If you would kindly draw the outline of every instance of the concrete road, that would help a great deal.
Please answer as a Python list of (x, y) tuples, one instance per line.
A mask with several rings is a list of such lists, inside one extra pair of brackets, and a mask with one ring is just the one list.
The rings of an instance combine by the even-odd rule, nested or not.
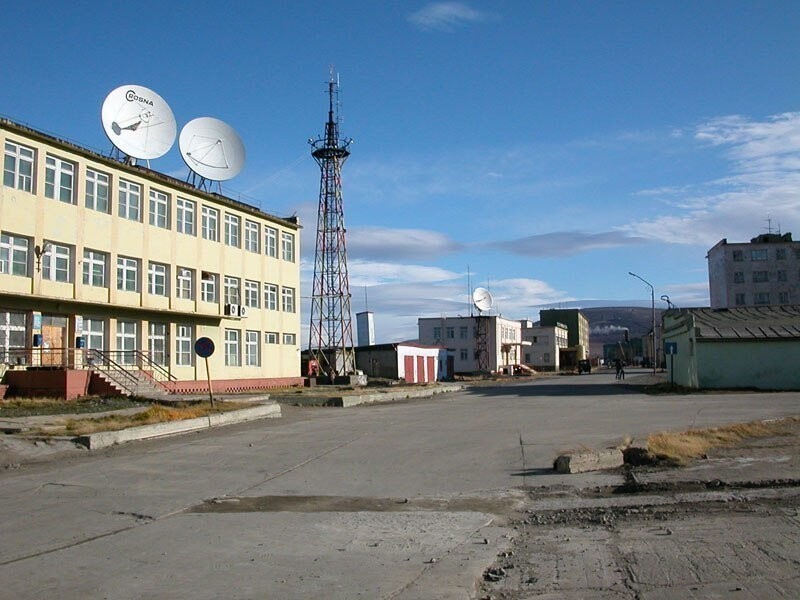
[(582, 447), (597, 448), (617, 444), (625, 435), (640, 439), (650, 432), (797, 414), (800, 393), (646, 396), (615, 382), (612, 375), (599, 373), (504, 386), (480, 388), (418, 401), (344, 409), (287, 407), (286, 417), (25, 465), (0, 472), (0, 588), (6, 597), (163, 598), (470, 598), (476, 594), (475, 580), (509, 540), (501, 518), (526, 500), (520, 486), (615, 484), (618, 474), (556, 475), (549, 468), (560, 451)]

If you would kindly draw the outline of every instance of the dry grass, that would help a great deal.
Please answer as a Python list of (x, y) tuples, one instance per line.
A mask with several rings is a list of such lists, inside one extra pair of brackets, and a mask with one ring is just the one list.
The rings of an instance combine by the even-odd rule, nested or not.
[(208, 402), (195, 405), (183, 407), (168, 407), (160, 405), (154, 405), (143, 411), (132, 415), (113, 415), (91, 419), (70, 419), (64, 424), (65, 432), (70, 435), (82, 435), (102, 431), (114, 431), (144, 425), (182, 420), (200, 417), (250, 406), (236, 403), (229, 403), (217, 404), (212, 408)]
[(682, 432), (662, 432), (648, 435), (647, 446), (648, 452), (653, 456), (680, 464), (686, 464), (689, 460), (703, 456), (710, 450), (714, 448), (732, 446), (745, 440), (753, 438), (767, 437), (787, 434), (787, 424), (800, 422), (799, 417), (790, 417), (772, 421), (757, 421), (704, 429), (694, 429)]

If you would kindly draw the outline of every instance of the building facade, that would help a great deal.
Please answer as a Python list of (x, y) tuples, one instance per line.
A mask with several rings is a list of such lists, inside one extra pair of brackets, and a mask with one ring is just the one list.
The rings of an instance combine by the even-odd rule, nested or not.
[(748, 243), (728, 243), (727, 239), (723, 239), (710, 249), (707, 254), (710, 298), (711, 308), (724, 308), (775, 305), (800, 305), (800, 242), (792, 241), (791, 233), (781, 234), (768, 233), (757, 236)]
[[(485, 316), (424, 318), (418, 318), (419, 343), (423, 345), (441, 346), (453, 351), (454, 358), (453, 373), (475, 373), (481, 371), (478, 351), (487, 352), (487, 369), (492, 372), (500, 371), (503, 366), (521, 364), (520, 348), (522, 343), (520, 322), (497, 316)], [(485, 347), (481, 349), (478, 344), (485, 339)]]
[(441, 347), (427, 346), (411, 342), (401, 342), (357, 347), (355, 350), (356, 366), (369, 377), (390, 379), (403, 381), (407, 383), (425, 383), (434, 382), (442, 378), (442, 373), (446, 373), (447, 351)]
[(195, 356), (194, 344), (199, 337), (210, 337), (216, 348), (208, 362), (212, 380), (277, 380), (300, 376), (299, 253), (299, 225), (295, 218), (283, 219), (218, 194), (208, 193), (144, 167), (126, 164), (3, 119), (0, 123), (0, 143), (5, 151), (0, 201), (0, 362), (15, 364), (46, 362), (80, 368), (84, 349), (98, 351), (123, 364), (142, 353), (183, 382), (206, 380), (205, 364)]
[(558, 323), (554, 326), (543, 326), (535, 325), (530, 321), (522, 321), (521, 337), (523, 342), (530, 342), (522, 350), (522, 362), (528, 366), (540, 371), (558, 371), (560, 367), (560, 351), (568, 347), (568, 329), (566, 325)]
[(568, 346), (561, 354), (570, 357), (569, 364), (561, 365), (573, 367), (577, 365), (577, 361), (588, 358), (589, 354), (589, 322), (585, 315), (578, 309), (542, 309), (540, 313), (540, 326), (554, 327), (561, 323), (568, 327)]
[(704, 389), (731, 389), (800, 390), (800, 369), (796, 368), (800, 361), (800, 306), (779, 306), (775, 307), (748, 307), (725, 309), (700, 308), (667, 310), (663, 317), (663, 335), (668, 381), (686, 387)]

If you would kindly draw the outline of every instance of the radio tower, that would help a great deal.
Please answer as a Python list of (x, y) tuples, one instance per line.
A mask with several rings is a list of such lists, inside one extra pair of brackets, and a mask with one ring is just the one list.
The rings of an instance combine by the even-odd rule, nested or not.
[(351, 297), (349, 283), (342, 198), (341, 169), (350, 154), (348, 149), (352, 139), (339, 139), (338, 90), (338, 81), (332, 67), (328, 84), (329, 110), (324, 136), (309, 140), (313, 156), (321, 170), (318, 216), (309, 341), (310, 358), (316, 360), (322, 371), (329, 376), (331, 383), (338, 377), (355, 373), (355, 362), (351, 318)]

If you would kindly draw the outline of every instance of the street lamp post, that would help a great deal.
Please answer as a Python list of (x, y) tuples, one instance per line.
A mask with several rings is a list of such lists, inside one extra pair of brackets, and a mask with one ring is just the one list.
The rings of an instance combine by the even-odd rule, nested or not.
[(651, 305), (652, 327), (652, 353), (651, 358), (653, 362), (653, 374), (656, 375), (656, 338), (655, 315), (654, 292), (654, 286), (649, 282), (633, 272), (629, 272), (630, 275), (640, 280), (650, 287), (651, 293)]

